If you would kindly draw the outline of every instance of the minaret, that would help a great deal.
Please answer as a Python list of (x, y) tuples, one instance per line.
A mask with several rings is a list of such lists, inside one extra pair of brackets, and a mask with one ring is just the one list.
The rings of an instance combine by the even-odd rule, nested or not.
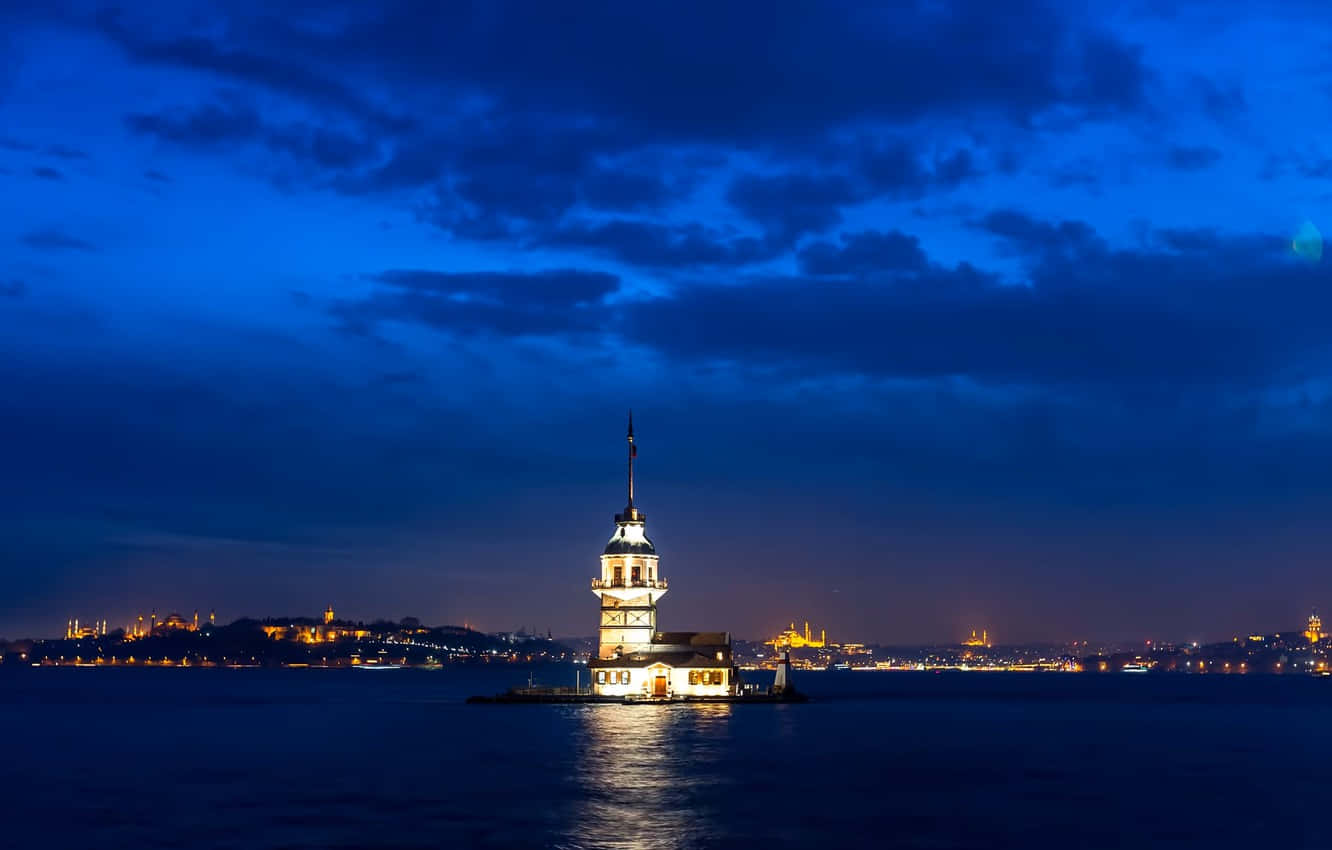
[(628, 473), (628, 500), (624, 512), (615, 516), (616, 529), (601, 555), (601, 577), (592, 581), (592, 589), (601, 601), (598, 658), (604, 660), (648, 650), (656, 630), (656, 602), (667, 591), (667, 583), (659, 576), (657, 552), (645, 532), (645, 515), (634, 506), (634, 461), (637, 453), (630, 411), (627, 435)]

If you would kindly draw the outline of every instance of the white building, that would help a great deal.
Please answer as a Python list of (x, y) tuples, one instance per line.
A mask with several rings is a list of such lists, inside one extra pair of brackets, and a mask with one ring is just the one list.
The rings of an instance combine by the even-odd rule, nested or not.
[(628, 434), (628, 503), (623, 513), (615, 515), (616, 529), (601, 555), (601, 576), (592, 582), (592, 591), (601, 599), (597, 658), (589, 662), (595, 694), (666, 699), (734, 695), (737, 690), (737, 670), (732, 663), (730, 634), (725, 632), (659, 632), (656, 603), (667, 591), (667, 581), (661, 576), (657, 551), (645, 532), (645, 515), (634, 506), (634, 464), (636, 448), (630, 415)]

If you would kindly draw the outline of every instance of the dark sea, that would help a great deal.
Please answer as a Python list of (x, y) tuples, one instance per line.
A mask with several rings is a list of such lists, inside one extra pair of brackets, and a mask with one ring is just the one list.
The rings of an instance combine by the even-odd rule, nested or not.
[[(526, 682), (529, 668), (505, 665), (422, 670), (0, 669), (0, 846), (8, 848), (245, 848), (844, 848), (1332, 848), (1332, 681), (1304, 677), (870, 672), (800, 673), (794, 681), (815, 700), (805, 705), (689, 706), (468, 706), (462, 700)], [(534, 670), (541, 684), (572, 684), (572, 667)]]

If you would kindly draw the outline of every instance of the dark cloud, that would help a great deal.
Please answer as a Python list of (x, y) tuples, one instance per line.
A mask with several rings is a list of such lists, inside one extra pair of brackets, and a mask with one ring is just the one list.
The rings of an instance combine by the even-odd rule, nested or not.
[(143, 175), (146, 179), (161, 183), (168, 183), (173, 182), (171, 177), (157, 170), (149, 169), (144, 172)]
[(52, 144), (45, 148), (44, 153), (55, 158), (72, 161), (85, 161), (91, 158), (89, 154), (84, 150), (60, 144)]
[(676, 225), (625, 219), (596, 222), (576, 222), (561, 226), (550, 232), (536, 237), (536, 245), (580, 249), (636, 266), (657, 269), (687, 269), (741, 266), (770, 259), (777, 253), (769, 242), (741, 234), (727, 234), (696, 223)]
[(982, 175), (972, 153), (964, 148), (937, 157), (927, 164), (918, 150), (904, 140), (895, 141), (863, 145), (853, 160), (858, 174), (866, 185), (865, 193), (867, 197), (881, 196), (896, 199), (918, 199), (930, 191), (954, 189), (963, 183)]
[(1220, 151), (1208, 146), (1173, 146), (1166, 153), (1166, 163), (1170, 168), (1180, 171), (1198, 171), (1207, 169), (1214, 165), (1221, 159), (1222, 155)]
[(341, 323), (344, 330), (368, 334), (379, 321), (391, 321), (415, 323), (463, 335), (494, 333), (506, 336), (543, 336), (597, 329), (601, 300), (618, 289), (619, 279), (607, 273), (570, 270), (552, 270), (537, 272), (483, 272), (453, 273), (424, 270), (389, 270), (369, 277), (382, 286), (365, 298), (339, 300), (329, 310)]
[[(841, 254), (828, 245), (810, 250), (817, 270), (821, 261), (852, 275), (841, 281), (776, 278), (753, 280), (744, 285), (700, 284), (680, 288), (672, 298), (626, 309), (623, 328), (631, 337), (679, 357), (800, 365), (802, 369), (920, 379), (966, 376), (982, 384), (1083, 387), (1130, 394), (1155, 385), (1254, 387), (1301, 363), (1319, 362), (1324, 346), (1324, 317), (1332, 307), (1332, 294), (1324, 275), (1280, 261), (1281, 240), (1263, 237), (1228, 238), (1211, 232), (1166, 231), (1159, 236), (1164, 249), (1113, 251), (1084, 223), (1046, 223), (1016, 212), (996, 212), (977, 225), (1001, 238), (1031, 262), (1028, 281), (1012, 285), (964, 264), (951, 268), (922, 264), (908, 236), (847, 238)], [(886, 252), (904, 268), (896, 273), (874, 266), (875, 249)]]
[(1145, 106), (1148, 88), (1153, 75), (1142, 60), (1142, 50), (1140, 46), (1126, 44), (1105, 34), (1093, 34), (1084, 38), (1079, 53), (1081, 75), (1073, 84), (1072, 91), (1075, 99), (1095, 109), (1107, 108), (1127, 112), (1139, 110)]
[(1074, 161), (1057, 166), (1049, 172), (1048, 179), (1051, 187), (1057, 189), (1063, 189), (1075, 187), (1082, 187), (1094, 192), (1100, 188), (1104, 165), (1090, 158), (1085, 157)]
[(814, 242), (801, 249), (798, 256), (801, 269), (805, 274), (817, 276), (834, 275), (872, 275), (877, 273), (924, 270), (928, 261), (916, 238), (897, 231), (886, 233), (866, 231), (854, 234), (842, 234), (840, 245), (827, 242)]
[(378, 375), (373, 379), (372, 383), (377, 386), (417, 385), (425, 383), (425, 377), (420, 372), (407, 370), (388, 372)]
[(20, 280), (9, 280), (5, 281), (0, 281), (0, 297), (16, 298), (24, 296), (28, 290), (27, 284)]
[(804, 234), (823, 232), (841, 222), (841, 209), (863, 198), (862, 190), (848, 177), (837, 175), (788, 174), (774, 176), (748, 174), (736, 178), (728, 190), (726, 200), (741, 213), (762, 227), (767, 238), (781, 244), (792, 244)]
[(42, 229), (27, 233), (21, 238), (21, 242), (34, 249), (50, 252), (66, 252), (70, 251), (91, 253), (97, 250), (96, 246), (85, 240), (67, 234), (55, 229)]
[(674, 186), (660, 173), (634, 172), (611, 168), (600, 168), (583, 177), (579, 186), (579, 197), (584, 204), (595, 209), (618, 211), (643, 212), (657, 209), (669, 202), (682, 199), (684, 193), (681, 187)]
[(135, 133), (157, 136), (162, 139), (186, 146), (206, 146), (241, 140), (248, 141), (260, 136), (263, 126), (257, 111), (252, 108), (233, 105), (210, 104), (194, 110), (178, 110), (172, 113), (150, 114), (137, 113), (126, 116), (126, 125)]
[(909, 120), (939, 109), (987, 108), (1023, 117), (1063, 102), (1089, 107), (1133, 107), (1141, 100), (1145, 75), (1136, 52), (1104, 36), (1069, 39), (1070, 26), (1054, 6), (1029, 2), (1001, 9), (972, 0), (938, 4), (914, 3), (888, 10), (867, 7), (832, 16), (817, 6), (793, 7), (776, 16), (760, 4), (686, 3), (665, 16), (651, 9), (606, 2), (583, 5), (574, 13), (530, 1), (453, 7), (442, 15), (437, 7), (403, 3), (326, 39), (323, 54), (384, 63), (495, 97), (508, 110), (607, 115), (663, 138), (740, 140), (775, 135), (799, 137), (857, 119)]
[(1248, 104), (1243, 88), (1237, 83), (1222, 84), (1205, 78), (1195, 79), (1195, 85), (1203, 112), (1212, 119), (1220, 123), (1227, 123), (1241, 115), (1247, 110)]
[[(698, 185), (701, 166), (671, 160), (644, 168), (643, 153), (676, 143), (723, 151), (739, 148), (760, 154), (763, 168), (734, 180), (727, 197), (773, 241), (787, 244), (838, 225), (843, 207), (876, 198), (913, 199), (980, 176), (975, 151), (960, 149), (929, 155), (894, 138), (893, 127), (962, 113), (1030, 126), (1039, 115), (1092, 116), (1141, 111), (1152, 76), (1136, 48), (1077, 23), (1056, 4), (1027, 0), (1001, 10), (979, 0), (907, 3), (890, 9), (865, 7), (833, 15), (814, 6), (790, 7), (777, 16), (757, 2), (716, 6), (694, 1), (663, 13), (601, 1), (570, 11), (516, 0), (442, 8), (417, 2), (390, 3), (329, 18), (302, 8), (274, 17), (223, 16), (228, 26), (201, 27), (195, 35), (165, 34), (124, 12), (102, 14), (98, 27), (138, 62), (204, 71), (227, 82), (277, 92), (328, 116), (337, 128), (312, 119), (290, 127), (270, 127), (251, 110), (210, 106), (190, 112), (129, 117), (131, 128), (182, 144), (209, 147), (225, 141), (256, 140), (329, 169), (328, 183), (349, 194), (419, 190), (430, 194), (426, 217), (454, 235), (481, 240), (507, 239), (553, 229), (576, 207), (615, 212), (651, 212), (683, 199)], [(402, 121), (362, 93), (378, 90), (387, 83), (420, 119)], [(811, 155), (820, 167), (784, 160), (792, 150)], [(995, 158), (1006, 174), (1014, 168), (1010, 151)], [(376, 69), (374, 85), (359, 76), (365, 68)], [(842, 137), (874, 139), (847, 147)], [(706, 170), (725, 174), (724, 158)]]
[(727, 192), (727, 201), (742, 214), (761, 226), (768, 241), (776, 246), (791, 246), (804, 235), (822, 233), (840, 223), (845, 208), (877, 199), (916, 200), (933, 191), (947, 191), (981, 175), (972, 154), (963, 148), (938, 156), (928, 164), (919, 150), (901, 139), (884, 142), (863, 142), (852, 147), (836, 146), (824, 154), (847, 169), (845, 173), (788, 173), (772, 175), (745, 174), (734, 179)]
[(132, 59), (145, 64), (180, 67), (215, 73), (226, 79), (250, 83), (342, 110), (390, 129), (408, 129), (415, 125), (413, 121), (387, 114), (357, 94), (354, 87), (335, 79), (334, 75), (317, 72), (307, 61), (285, 58), (294, 55), (290, 49), (274, 51), (279, 55), (266, 55), (243, 46), (218, 43), (203, 37), (192, 36), (154, 40), (144, 37), (142, 28), (124, 25), (118, 10), (103, 10), (98, 17), (99, 29), (127, 52)]
[(206, 148), (244, 143), (260, 143), (272, 151), (288, 154), (297, 159), (309, 161), (326, 168), (337, 169), (364, 163), (376, 154), (374, 145), (330, 129), (298, 123), (275, 126), (266, 124), (254, 108), (232, 102), (228, 104), (211, 104), (197, 109), (155, 114), (132, 114), (126, 117), (126, 124), (136, 133), (154, 136), (181, 146)]
[(551, 227), (577, 205), (589, 210), (649, 212), (685, 198), (692, 192), (697, 177), (673, 159), (649, 158), (648, 162), (626, 162), (601, 156), (599, 150), (618, 150), (625, 142), (606, 130), (552, 127), (545, 130), (524, 121), (464, 137), (466, 141), (440, 140), (407, 146), (385, 164), (362, 177), (344, 177), (339, 185), (353, 192), (399, 188), (423, 181), (440, 180), (431, 214), (433, 221), (446, 230), (477, 239), (505, 238), (527, 231)]
[(1108, 248), (1086, 222), (1067, 220), (1055, 223), (1040, 220), (1018, 210), (1006, 209), (991, 212), (972, 225), (1001, 238), (1020, 254), (1041, 259), (1060, 256), (1074, 256), (1086, 258), (1103, 254)]
[(532, 304), (553, 308), (573, 306), (598, 301), (618, 288), (618, 279), (611, 274), (570, 270), (555, 270), (532, 273), (484, 272), (451, 273), (425, 270), (389, 270), (371, 276), (372, 280), (397, 288), (464, 298), (495, 304)]
[(63, 180), (64, 176), (61, 172), (53, 168), (42, 166), (37, 167), (32, 170), (33, 175), (42, 179), (56, 181)]
[(1316, 153), (1290, 153), (1283, 155), (1268, 155), (1260, 175), (1260, 179), (1273, 180), (1292, 175), (1308, 180), (1332, 179), (1332, 157), (1326, 157)]

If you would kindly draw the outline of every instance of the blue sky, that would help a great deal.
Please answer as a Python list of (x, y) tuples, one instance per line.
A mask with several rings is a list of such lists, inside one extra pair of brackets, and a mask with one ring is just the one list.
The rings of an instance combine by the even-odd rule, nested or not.
[(1332, 596), (1328, 573), (1329, 266), (1292, 242), (1301, 227), (1332, 228), (1331, 31), (1314, 3), (995, 4), (958, 0), (912, 4), (674, 4), (412, 3), (38, 4), (0, 10), (0, 425), (9, 485), (0, 500), (0, 636), (50, 632), (70, 616), (121, 622), (138, 612), (217, 607), (221, 618), (337, 607), (341, 613), (591, 633), (595, 558), (622, 499), (623, 415), (635, 408), (641, 445), (641, 499), (673, 585), (662, 623), (759, 635), (806, 616), (843, 639), (924, 642), (985, 626), (1002, 639), (1220, 639), (1242, 630), (1287, 627)]

